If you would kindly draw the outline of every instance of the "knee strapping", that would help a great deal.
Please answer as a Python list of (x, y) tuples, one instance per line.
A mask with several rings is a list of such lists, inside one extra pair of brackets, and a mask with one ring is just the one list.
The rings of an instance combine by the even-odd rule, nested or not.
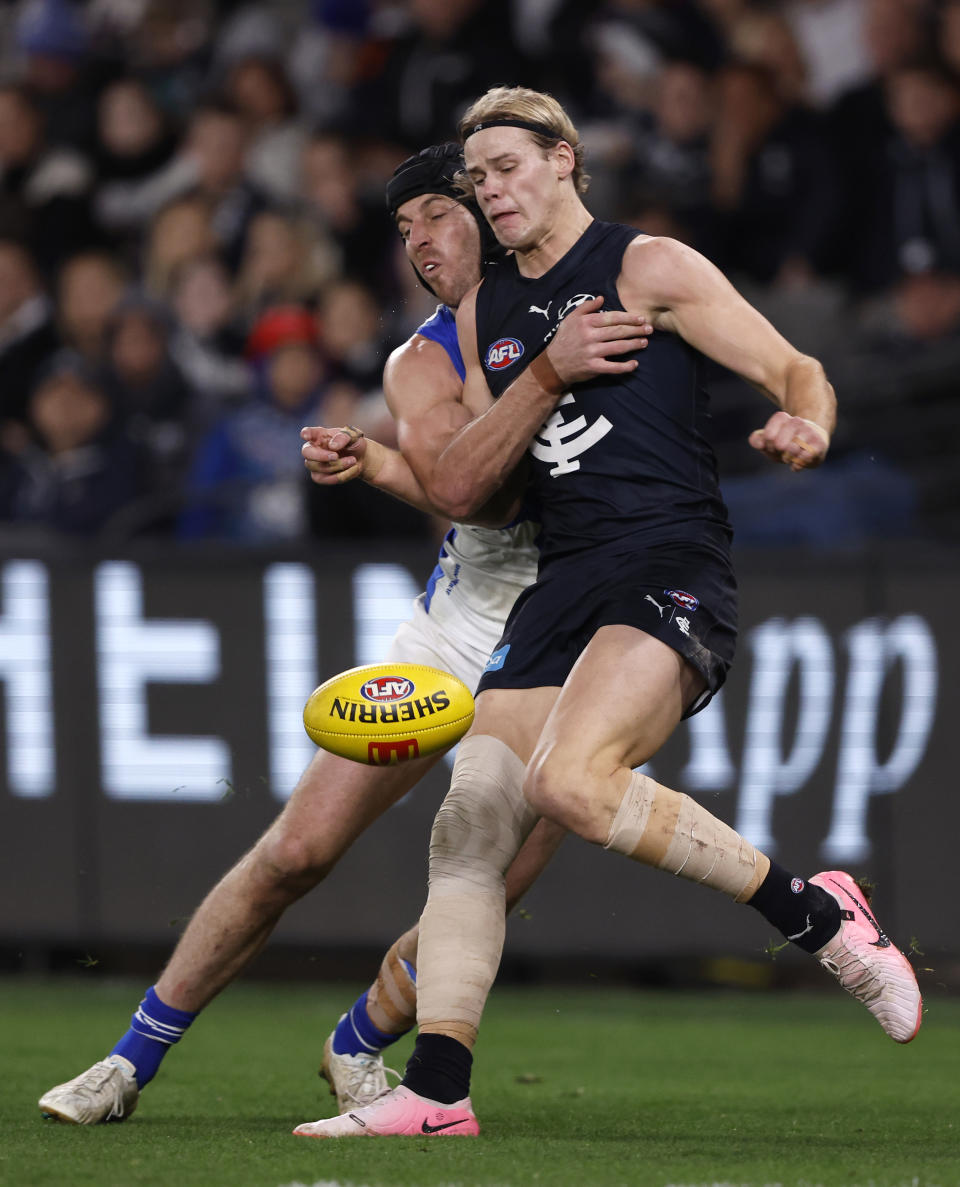
[(430, 849), (430, 891), (421, 922), (418, 962), (418, 1021), (422, 1032), (445, 1034), (470, 1047), (474, 1042), (487, 994), (498, 969), (504, 938), (504, 874), (536, 820), (522, 793), (524, 763), (503, 743), (488, 735), (473, 735), (460, 744), (450, 790), (435, 820)]
[(435, 819), (430, 843), (430, 884), (432, 889), (447, 879), (464, 879), (476, 884), (501, 883), (504, 875), (533, 826), (537, 817), (522, 795), (524, 763), (507, 745), (490, 735), (473, 735), (460, 744), (450, 789)]
[(770, 861), (744, 838), (689, 797), (665, 787), (639, 772), (635, 772), (611, 825), (605, 847), (692, 881), (704, 883), (741, 902), (750, 898), (767, 872)]

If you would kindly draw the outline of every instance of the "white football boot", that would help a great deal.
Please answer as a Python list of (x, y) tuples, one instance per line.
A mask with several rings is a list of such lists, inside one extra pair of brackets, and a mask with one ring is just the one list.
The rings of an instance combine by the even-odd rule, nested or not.
[(401, 1136), (476, 1137), (479, 1133), (479, 1125), (468, 1097), (451, 1104), (431, 1101), (400, 1085), (377, 1099), (373, 1104), (336, 1117), (301, 1124), (293, 1131), (293, 1135), (320, 1139), (369, 1136)]
[(339, 1114), (345, 1113), (368, 1105), (388, 1091), (387, 1072), (399, 1079), (399, 1073), (385, 1066), (382, 1053), (338, 1054), (333, 1051), (334, 1033), (330, 1033), (324, 1045), (323, 1061), (319, 1073), (330, 1085), (331, 1094), (336, 1096)]
[(820, 886), (837, 900), (841, 910), (841, 926), (836, 935), (815, 954), (821, 965), (837, 979), (843, 988), (863, 1004), (877, 1020), (887, 1035), (899, 1043), (908, 1043), (916, 1036), (922, 1020), (922, 998), (912, 966), (880, 927), (864, 893), (848, 873), (841, 871), (825, 871), (810, 878), (808, 882)]
[(134, 1073), (134, 1065), (120, 1055), (110, 1055), (75, 1078), (49, 1090), (39, 1100), (39, 1107), (44, 1116), (78, 1125), (87, 1125), (122, 1121), (132, 1115), (138, 1103), (139, 1092)]

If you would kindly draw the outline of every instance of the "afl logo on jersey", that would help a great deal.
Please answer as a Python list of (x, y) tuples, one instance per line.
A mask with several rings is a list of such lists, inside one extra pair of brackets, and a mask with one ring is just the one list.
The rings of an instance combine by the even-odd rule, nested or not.
[(485, 365), (488, 369), (496, 371), (506, 368), (521, 358), (524, 352), (523, 344), (514, 338), (505, 338), (498, 340), (489, 346), (485, 358)]
[(689, 593), (679, 590), (664, 590), (664, 592), (677, 606), (690, 612), (695, 611), (699, 605), (699, 601), (697, 597)]
[(371, 679), (364, 683), (360, 688), (361, 696), (366, 700), (381, 703), (402, 700), (413, 695), (415, 691), (415, 687), (412, 681), (405, 677), (399, 676), (384, 676)]

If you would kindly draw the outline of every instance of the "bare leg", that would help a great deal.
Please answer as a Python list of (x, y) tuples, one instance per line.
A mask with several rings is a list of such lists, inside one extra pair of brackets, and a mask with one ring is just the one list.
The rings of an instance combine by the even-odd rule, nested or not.
[(685, 710), (704, 689), (703, 679), (678, 653), (646, 633), (628, 626), (606, 626), (596, 634), (575, 665), (545, 725), (525, 782), (525, 794), (541, 813), (563, 823), (589, 841), (602, 844), (635, 859), (718, 889), (741, 902), (751, 898), (771, 867), (768, 858), (689, 797), (657, 784), (632, 770), (653, 756), (670, 736)]
[(437, 757), (386, 767), (367, 767), (319, 750), (299, 781), (287, 805), (252, 849), (213, 887), (194, 914), (155, 987), (158, 996), (169, 1006), (192, 1013), (201, 1010), (236, 976), (262, 948), (285, 910), (325, 878), (356, 838), (423, 776)]
[(365, 767), (318, 750), (282, 812), (249, 853), (228, 872), (200, 904), (155, 986), (149, 987), (126, 1032), (106, 1057), (69, 1082), (53, 1087), (39, 1101), (43, 1113), (77, 1124), (91, 1124), (128, 1117), (136, 1108), (140, 1092), (156, 1074), (167, 1051), (183, 1035), (198, 1011), (207, 1005), (261, 949), (284, 910), (324, 878), (356, 837), (416, 782), (439, 757), (384, 768)]

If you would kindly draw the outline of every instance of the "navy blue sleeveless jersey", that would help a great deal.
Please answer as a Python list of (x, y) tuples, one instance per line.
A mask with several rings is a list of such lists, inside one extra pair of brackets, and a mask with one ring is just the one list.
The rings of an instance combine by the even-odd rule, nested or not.
[(441, 345), (446, 351), (461, 380), (465, 379), (465, 368), (457, 336), (455, 315), (448, 306), (440, 304), (434, 314), (419, 327), (416, 333)]
[[(630, 374), (600, 377), (572, 386), (529, 446), (532, 492), (540, 509), (542, 563), (600, 544), (626, 551), (692, 542), (726, 560), (732, 534), (718, 486), (715, 457), (708, 441), (708, 398), (701, 382), (704, 358), (675, 334), (655, 330), (646, 349), (635, 354), (639, 367)], [(532, 279), (520, 275), (513, 256), (489, 267), (478, 292), (476, 314), (479, 356), (492, 394), (498, 397), (554, 336), (562, 319), (590, 297), (603, 295), (605, 310), (624, 310), (616, 286), (625, 249), (638, 233), (634, 228), (594, 220), (570, 251), (541, 277)]]

